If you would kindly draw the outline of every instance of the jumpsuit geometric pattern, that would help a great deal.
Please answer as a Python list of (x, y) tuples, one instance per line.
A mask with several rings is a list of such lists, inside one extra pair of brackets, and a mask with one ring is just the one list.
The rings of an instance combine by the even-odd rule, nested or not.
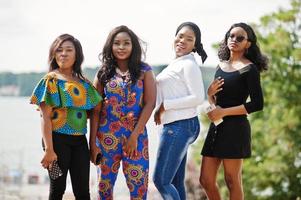
[[(149, 165), (148, 142), (147, 130), (144, 127), (144, 131), (139, 135), (137, 143), (137, 151), (138, 155), (135, 158), (131, 159), (125, 156), (123, 150), (124, 144), (130, 136), (138, 120), (143, 107), (144, 81), (139, 79), (134, 85), (129, 81), (124, 80), (119, 74), (116, 73), (106, 84), (104, 88), (104, 99), (101, 113), (100, 114), (100, 122), (96, 142), (102, 153), (101, 163), (98, 167), (98, 187), (99, 199), (104, 200), (109, 200), (113, 199), (113, 189), (117, 176), (121, 161), (122, 163), (123, 171), (130, 194), (132, 200), (137, 200), (146, 199), (147, 195)], [(142, 73), (152, 70), (149, 66), (142, 66)]]

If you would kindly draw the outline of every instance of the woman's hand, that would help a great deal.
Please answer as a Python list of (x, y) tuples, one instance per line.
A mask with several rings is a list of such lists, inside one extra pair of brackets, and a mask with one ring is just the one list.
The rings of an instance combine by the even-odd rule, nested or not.
[(216, 121), (224, 117), (225, 116), (223, 108), (222, 108), (218, 106), (216, 108), (210, 112), (207, 113), (208, 117), (212, 122), (215, 121)]
[(124, 149), (125, 155), (131, 159), (133, 159), (138, 156), (137, 148), (137, 144), (138, 136), (139, 135), (135, 134), (132, 133), (130, 137), (125, 141)]
[(45, 150), (45, 152), (44, 156), (41, 161), (42, 166), (45, 168), (49, 168), (51, 169), (53, 161), (57, 160), (57, 156), (55, 152), (53, 151), (55, 150)]
[(224, 79), (223, 79), (220, 77), (219, 77), (213, 81), (208, 88), (207, 93), (207, 95), (212, 97), (213, 96), (218, 93), (218, 92), (222, 90), (222, 87), (221, 87), (224, 83)]
[(154, 121), (156, 125), (160, 125), (161, 123), (161, 114), (159, 110), (159, 109), (155, 111), (154, 117)]
[(159, 109), (156, 110), (154, 116), (154, 121), (156, 125), (160, 125), (161, 123), (161, 116), (162, 114), (165, 110), (163, 103), (162, 102), (159, 108)]
[(97, 165), (96, 160), (97, 155), (100, 154), (101, 154), (101, 150), (95, 145), (97, 144), (90, 144), (90, 158), (91, 162), (95, 165)]

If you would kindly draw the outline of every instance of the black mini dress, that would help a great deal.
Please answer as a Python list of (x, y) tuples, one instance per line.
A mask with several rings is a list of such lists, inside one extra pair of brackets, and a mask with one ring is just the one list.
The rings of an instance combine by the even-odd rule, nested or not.
[[(246, 115), (237, 115), (235, 116), (227, 116), (223, 118), (223, 122), (217, 126), (211, 123), (208, 132), (201, 154), (208, 157), (214, 157), (224, 159), (236, 159), (249, 158), (251, 155), (251, 130), (249, 122)], [(219, 66), (215, 74), (215, 78), (220, 77), (224, 79), (224, 84), (221, 91), (216, 94), (216, 104), (223, 108), (231, 107), (241, 105), (243, 104), (249, 114), (256, 111), (262, 110), (263, 106), (263, 98), (260, 80), (260, 74), (255, 64), (250, 64), (239, 70), (231, 72), (225, 72)], [(248, 96), (249, 100), (247, 102)]]

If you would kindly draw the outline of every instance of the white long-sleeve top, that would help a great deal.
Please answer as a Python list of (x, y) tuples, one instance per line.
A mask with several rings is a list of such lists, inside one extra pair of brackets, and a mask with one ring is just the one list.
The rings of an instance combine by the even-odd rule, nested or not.
[(197, 116), (197, 107), (204, 102), (205, 97), (203, 80), (201, 71), (195, 59), (194, 55), (192, 53), (179, 57), (175, 59), (156, 77), (157, 81), (157, 107), (163, 102), (164, 107), (165, 111), (161, 117), (162, 124), (167, 124), (179, 120), (188, 119)]

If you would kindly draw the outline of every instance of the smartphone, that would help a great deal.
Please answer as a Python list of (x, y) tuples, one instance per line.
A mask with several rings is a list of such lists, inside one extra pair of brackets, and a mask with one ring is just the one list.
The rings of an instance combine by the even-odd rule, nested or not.
[(57, 160), (53, 161), (52, 166), (51, 168), (48, 168), (48, 172), (50, 177), (52, 180), (56, 180), (58, 178), (63, 175), (63, 173), (60, 167), (59, 166), (57, 161), (55, 161)]
[[(204, 109), (206, 109), (206, 113), (213, 111), (215, 108), (216, 110), (216, 106), (213, 104), (211, 104)], [(216, 126), (223, 122), (223, 119), (222, 118), (213, 122), (215, 125)]]

